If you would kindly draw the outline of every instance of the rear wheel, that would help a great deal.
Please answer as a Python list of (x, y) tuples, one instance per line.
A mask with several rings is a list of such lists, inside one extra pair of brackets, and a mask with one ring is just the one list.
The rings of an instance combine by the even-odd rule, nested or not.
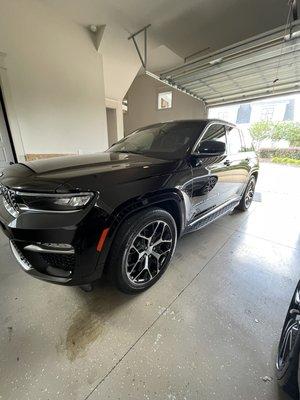
[(284, 323), (278, 348), (276, 367), (277, 377), (279, 385), (295, 399), (299, 399), (298, 376), (298, 370), (300, 346), (300, 284), (299, 282), (293, 297)]
[(140, 212), (127, 219), (122, 225), (117, 234), (111, 250), (111, 256), (109, 266), (111, 276), (117, 287), (122, 291), (128, 293), (138, 293), (145, 290), (154, 284), (162, 275), (165, 271), (171, 259), (176, 246), (177, 238), (176, 224), (172, 216), (164, 210), (157, 208), (153, 208)]
[(256, 179), (254, 175), (252, 175), (247, 185), (242, 198), (241, 198), (240, 202), (236, 208), (240, 210), (244, 211), (248, 210), (253, 200), (254, 195), (255, 191)]

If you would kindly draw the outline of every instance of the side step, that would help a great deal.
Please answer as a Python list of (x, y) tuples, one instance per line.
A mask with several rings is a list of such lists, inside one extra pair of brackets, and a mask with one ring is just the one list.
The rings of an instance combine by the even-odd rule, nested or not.
[(197, 219), (191, 223), (190, 224), (186, 229), (185, 233), (189, 233), (197, 230), (202, 228), (221, 217), (227, 214), (231, 211), (239, 204), (240, 200), (241, 199), (237, 199), (226, 203), (220, 206)]

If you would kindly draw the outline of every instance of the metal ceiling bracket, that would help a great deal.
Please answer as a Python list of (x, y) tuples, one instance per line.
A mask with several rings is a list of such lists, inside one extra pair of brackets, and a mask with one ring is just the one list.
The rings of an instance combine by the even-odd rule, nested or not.
[[(148, 24), (148, 25), (141, 29), (136, 32), (128, 37), (128, 41), (132, 39), (136, 49), (141, 62), (145, 70), (147, 69), (147, 30), (151, 25), (152, 24)], [(141, 33), (144, 33), (144, 56), (142, 56), (142, 53), (136, 40), (136, 36)]]
[[(144, 71), (146, 75), (163, 83), (164, 84), (169, 86), (194, 98), (195, 98), (204, 102), (203, 99), (196, 94), (191, 92), (190, 90), (177, 84), (173, 83), (171, 79), (166, 79), (168, 78), (161, 79), (161, 77), (147, 70), (147, 30), (151, 25), (152, 24), (148, 24), (148, 25), (134, 33), (128, 37), (128, 40), (133, 40), (135, 47), (143, 67), (145, 71)], [(137, 42), (136, 37), (136, 36), (140, 34), (143, 33), (144, 35), (144, 55), (143, 57), (142, 52)]]

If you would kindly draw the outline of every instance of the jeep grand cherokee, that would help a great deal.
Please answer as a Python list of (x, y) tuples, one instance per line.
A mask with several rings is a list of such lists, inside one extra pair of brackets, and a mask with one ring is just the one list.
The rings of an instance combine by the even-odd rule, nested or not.
[(251, 143), (235, 125), (219, 120), (188, 120), (155, 124), (137, 130), (116, 143), (103, 153), (90, 155), (65, 157), (15, 164), (3, 171), (0, 180), (0, 224), (10, 241), (12, 251), (24, 271), (33, 276), (51, 282), (68, 285), (87, 285), (100, 278), (104, 270), (110, 275), (119, 289), (133, 294), (146, 289), (155, 283), (165, 271), (175, 250), (177, 239), (186, 233), (199, 229), (236, 208), (245, 211), (251, 205), (258, 173), (258, 160)]

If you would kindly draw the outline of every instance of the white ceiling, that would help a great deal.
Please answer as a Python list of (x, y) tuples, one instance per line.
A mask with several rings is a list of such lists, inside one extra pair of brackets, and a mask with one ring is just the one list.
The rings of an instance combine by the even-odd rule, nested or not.
[[(120, 98), (124, 96), (130, 84), (140, 67), (140, 63), (132, 42), (128, 40), (128, 35), (150, 23), (149, 34), (149, 70), (156, 72), (174, 65), (177, 61), (181, 63), (183, 58), (208, 47), (212, 50), (216, 50), (254, 35), (284, 24), (287, 13), (287, 0), (120, 0), (37, 0), (46, 4), (81, 25), (86, 26), (91, 24), (106, 25), (106, 31), (103, 37), (104, 43), (101, 49), (103, 56), (106, 81), (107, 96), (113, 98)], [(117, 86), (115, 81), (118, 74), (127, 78), (126, 84), (119, 81)]]
[(287, 0), (158, 0), (40, 0), (61, 11), (77, 22), (83, 24), (117, 24), (129, 34), (149, 23), (153, 24), (149, 32), (150, 37), (160, 44), (164, 44), (181, 57), (185, 57), (208, 46), (215, 50), (278, 26), (284, 24), (287, 13)]

